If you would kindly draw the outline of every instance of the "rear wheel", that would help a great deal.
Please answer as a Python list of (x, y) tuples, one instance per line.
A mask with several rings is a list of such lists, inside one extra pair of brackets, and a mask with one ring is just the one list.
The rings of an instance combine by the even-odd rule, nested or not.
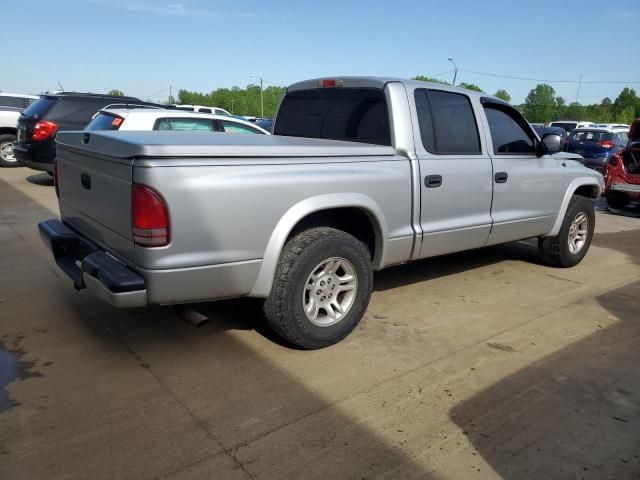
[(15, 156), (14, 149), (14, 145), (16, 138), (14, 135), (8, 134), (0, 135), (0, 167), (18, 167), (19, 165)]
[(545, 237), (539, 238), (539, 253), (543, 261), (550, 266), (559, 267), (571, 267), (576, 265), (584, 258), (592, 241), (595, 223), (595, 213), (592, 199), (580, 196), (573, 196), (567, 209), (559, 234), (554, 237)]
[(284, 247), (277, 267), (272, 290), (265, 303), (265, 311), (269, 324), (282, 337), (296, 346), (307, 349), (317, 349), (337, 343), (349, 334), (359, 323), (368, 305), (372, 288), (372, 272), (370, 254), (366, 246), (356, 238), (340, 230), (324, 227), (309, 229), (295, 236)]
[(608, 192), (605, 197), (609, 206), (614, 209), (622, 209), (626, 207), (630, 201), (630, 198), (625, 194), (621, 192), (614, 191), (612, 192)]

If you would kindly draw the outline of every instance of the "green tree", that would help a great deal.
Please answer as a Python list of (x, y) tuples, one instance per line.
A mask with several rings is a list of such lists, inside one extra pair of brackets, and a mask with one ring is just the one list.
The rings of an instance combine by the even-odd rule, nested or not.
[(484, 91), (478, 86), (474, 84), (462, 82), (457, 85), (458, 87), (473, 91), (482, 92)]
[(435, 83), (447, 85), (451, 85), (450, 83), (439, 79), (426, 76), (422, 75), (418, 75), (418, 76), (412, 78), (415, 80), (433, 83)]
[(623, 122), (619, 119), (625, 118), (635, 118), (640, 112), (640, 99), (636, 94), (636, 90), (626, 87), (625, 87), (613, 103), (613, 113), (617, 121)]
[(605, 97), (601, 102), (601, 104), (600, 105), (604, 107), (609, 107), (611, 106), (613, 102), (612, 101), (609, 97)]
[(558, 106), (555, 95), (555, 90), (549, 84), (538, 84), (535, 88), (530, 91), (525, 100), (523, 107), (523, 111), (525, 116), (529, 122), (548, 122), (553, 120)]
[(119, 96), (124, 96), (124, 93), (120, 90), (116, 89), (112, 89), (107, 93), (108, 95)]
[(511, 101), (511, 97), (509, 93), (505, 90), (504, 89), (500, 89), (495, 92), (494, 96), (501, 99), (506, 102), (510, 102)]

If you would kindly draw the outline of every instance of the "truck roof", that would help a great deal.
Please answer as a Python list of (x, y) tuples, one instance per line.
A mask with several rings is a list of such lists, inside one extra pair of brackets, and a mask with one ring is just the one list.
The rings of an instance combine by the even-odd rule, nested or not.
[(339, 84), (336, 88), (372, 88), (383, 89), (387, 83), (398, 82), (412, 88), (429, 88), (466, 94), (471, 97), (494, 97), (484, 92), (479, 92), (449, 85), (437, 83), (391, 77), (361, 76), (337, 76), (333, 77), (325, 77), (312, 79), (294, 83), (287, 88), (287, 91), (306, 90), (320, 88), (333, 88), (335, 87), (323, 87), (322, 82), (327, 80), (331, 81), (335, 80)]

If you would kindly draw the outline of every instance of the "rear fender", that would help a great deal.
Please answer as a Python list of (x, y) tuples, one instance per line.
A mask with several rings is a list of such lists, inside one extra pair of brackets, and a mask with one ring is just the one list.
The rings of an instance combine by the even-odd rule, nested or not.
[(268, 242), (262, 261), (259, 273), (249, 296), (263, 298), (267, 297), (270, 292), (280, 254), (289, 235), (295, 226), (303, 219), (313, 213), (324, 210), (338, 208), (358, 208), (362, 210), (368, 215), (372, 222), (375, 234), (375, 257), (372, 262), (374, 270), (384, 263), (385, 246), (388, 233), (387, 226), (382, 210), (372, 198), (362, 194), (352, 193), (341, 193), (316, 196), (304, 200), (294, 205), (285, 213), (276, 226)]

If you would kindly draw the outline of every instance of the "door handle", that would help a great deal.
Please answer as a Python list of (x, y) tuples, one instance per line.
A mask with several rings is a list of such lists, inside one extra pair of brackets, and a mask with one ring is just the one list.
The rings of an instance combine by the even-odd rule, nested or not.
[(88, 174), (84, 173), (82, 173), (80, 178), (82, 187), (88, 190), (91, 188), (91, 178)]
[(496, 183), (506, 183), (508, 179), (508, 173), (506, 172), (497, 172), (494, 177)]
[(434, 188), (438, 187), (442, 185), (442, 176), (440, 175), (429, 175), (425, 177), (424, 181), (425, 187), (430, 188)]

